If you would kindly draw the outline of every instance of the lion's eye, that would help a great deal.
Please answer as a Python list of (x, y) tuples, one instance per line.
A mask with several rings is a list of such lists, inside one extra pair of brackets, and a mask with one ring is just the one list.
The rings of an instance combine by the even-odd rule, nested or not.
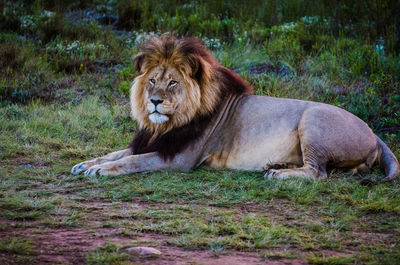
[(154, 85), (156, 81), (155, 79), (151, 79), (149, 80), (150, 84)]
[(169, 82), (169, 86), (174, 86), (178, 83), (176, 81), (172, 80)]

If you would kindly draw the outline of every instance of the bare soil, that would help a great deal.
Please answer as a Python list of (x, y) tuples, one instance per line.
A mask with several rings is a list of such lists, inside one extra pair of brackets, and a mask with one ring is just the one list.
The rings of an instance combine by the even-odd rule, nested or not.
[[(174, 238), (168, 235), (152, 233), (138, 233), (134, 235), (123, 235), (120, 228), (104, 228), (99, 220), (101, 212), (112, 214), (111, 208), (115, 207), (115, 202), (84, 202), (80, 204), (90, 216), (83, 227), (71, 227), (51, 228), (37, 221), (13, 221), (0, 219), (0, 225), (4, 228), (0, 232), (0, 238), (22, 237), (31, 240), (34, 247), (34, 251), (30, 257), (38, 264), (87, 264), (86, 254), (108, 243), (112, 243), (122, 248), (130, 246), (151, 246), (163, 252), (159, 257), (145, 257), (132, 254), (132, 260), (140, 264), (213, 264), (217, 265), (256, 264), (306, 264), (306, 261), (300, 258), (292, 259), (265, 259), (257, 252), (247, 252), (236, 250), (224, 250), (220, 253), (216, 253), (209, 250), (189, 250), (180, 248), (169, 243)], [(174, 204), (150, 203), (142, 202), (118, 203), (118, 207), (139, 208), (157, 205), (160, 209), (176, 205)], [(9, 253), (0, 253), (0, 264), (17, 264), (17, 257)], [(244, 205), (240, 212), (266, 211), (262, 205)]]
[[(32, 241), (35, 249), (33, 255), (36, 264), (86, 264), (86, 253), (94, 250), (99, 247), (103, 247), (108, 243), (112, 243), (119, 246), (138, 245), (146, 246), (150, 244), (163, 253), (158, 257), (147, 257), (133, 256), (132, 260), (141, 264), (207, 264), (224, 265), (228, 264), (232, 265), (247, 264), (306, 264), (305, 261), (298, 259), (288, 259), (270, 260), (262, 258), (259, 253), (230, 250), (218, 255), (208, 250), (187, 250), (167, 244), (172, 238), (164, 235), (148, 233), (143, 233), (134, 238), (117, 235), (118, 229), (112, 228), (97, 228), (93, 229), (83, 228), (54, 228), (50, 229), (41, 225), (29, 224), (22, 224), (18, 222), (10, 222), (10, 229), (6, 231), (0, 231), (0, 238), (9, 238), (15, 236), (22, 236)], [(5, 253), (1, 253), (0, 258), (0, 264), (17, 264), (15, 257), (11, 254)], [(6, 220), (0, 220), (4, 224)], [(155, 247), (153, 242), (157, 242)]]

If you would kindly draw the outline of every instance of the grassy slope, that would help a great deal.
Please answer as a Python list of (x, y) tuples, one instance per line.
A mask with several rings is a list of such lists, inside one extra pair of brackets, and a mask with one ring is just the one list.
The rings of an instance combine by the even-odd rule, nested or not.
[[(398, 181), (368, 187), (359, 185), (359, 178), (350, 176), (346, 173), (334, 171), (328, 181), (315, 181), (295, 179), (267, 181), (263, 179), (262, 174), (224, 170), (199, 169), (187, 174), (172, 171), (112, 177), (91, 177), (75, 176), (68, 174), (71, 166), (83, 160), (125, 147), (131, 139), (136, 124), (128, 120), (129, 110), (127, 106), (119, 103), (107, 105), (96, 96), (87, 96), (78, 103), (56, 104), (31, 103), (27, 105), (10, 105), (0, 109), (1, 151), (1, 218), (8, 220), (27, 220), (38, 221), (37, 225), (43, 229), (47, 227), (106, 227), (123, 228), (124, 235), (131, 239), (130, 244), (136, 244), (135, 235), (142, 233), (153, 233), (171, 236), (166, 243), (188, 249), (207, 249), (222, 254), (231, 249), (254, 251), (264, 258), (278, 258), (295, 257), (311, 261), (341, 262), (392, 263), (399, 258), (400, 206), (400, 187)], [(99, 213), (86, 206), (92, 202), (113, 202), (109, 207), (101, 206), (103, 212)], [(90, 257), (95, 262), (111, 255), (108, 249), (101, 249)], [(142, 207), (121, 206), (121, 202), (158, 202)], [(9, 236), (12, 231), (6, 221), (0, 229)], [(28, 253), (16, 253), (16, 257), (32, 257), (32, 247)], [(2, 242), (7, 245), (6, 250), (12, 252), (11, 239)], [(383, 176), (378, 168), (371, 176)], [(129, 258), (117, 251), (117, 256), (124, 260)], [(100, 224), (93, 225), (94, 220), (101, 220)], [(18, 225), (30, 227), (29, 222)]]

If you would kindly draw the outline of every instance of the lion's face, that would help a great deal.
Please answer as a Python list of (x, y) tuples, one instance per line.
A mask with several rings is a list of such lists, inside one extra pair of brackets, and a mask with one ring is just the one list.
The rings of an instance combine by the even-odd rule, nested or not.
[(185, 90), (185, 82), (181, 74), (177, 70), (170, 66), (166, 67), (156, 66), (147, 76), (147, 81), (145, 85), (145, 95), (146, 109), (148, 113), (148, 119), (155, 124), (160, 124), (169, 121), (177, 112), (182, 111), (180, 107), (185, 98), (187, 87)]
[(201, 106), (201, 93), (199, 85), (196, 80), (190, 77), (190, 73), (187, 73), (185, 69), (178, 69), (171, 65), (158, 65), (139, 76), (135, 83), (132, 92), (131, 104), (135, 104), (132, 107), (132, 113), (135, 118), (141, 122), (141, 124), (153, 131), (164, 132), (172, 128), (186, 124), (193, 119)]
[(219, 88), (213, 78), (213, 67), (217, 65), (202, 43), (195, 39), (155, 38), (142, 45), (140, 52), (134, 59), (135, 67), (138, 71), (140, 75), (136, 77), (131, 90), (131, 103), (132, 117), (139, 122), (140, 127), (148, 129), (156, 135), (165, 133), (170, 130), (187, 124), (195, 118), (211, 113), (215, 109), (219, 96)]

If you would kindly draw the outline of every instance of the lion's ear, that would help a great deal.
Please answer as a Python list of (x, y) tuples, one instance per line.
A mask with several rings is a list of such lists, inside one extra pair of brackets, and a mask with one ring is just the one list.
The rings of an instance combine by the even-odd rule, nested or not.
[(211, 77), (211, 73), (210, 71), (211, 67), (210, 66), (205, 60), (200, 57), (195, 57), (193, 61), (194, 62), (192, 65), (192, 78), (194, 78), (201, 86), (206, 83), (210, 82)]
[(140, 73), (141, 73), (143, 64), (144, 64), (145, 58), (145, 54), (143, 53), (139, 53), (139, 54), (135, 56), (134, 61), (133, 59), (135, 69)]

